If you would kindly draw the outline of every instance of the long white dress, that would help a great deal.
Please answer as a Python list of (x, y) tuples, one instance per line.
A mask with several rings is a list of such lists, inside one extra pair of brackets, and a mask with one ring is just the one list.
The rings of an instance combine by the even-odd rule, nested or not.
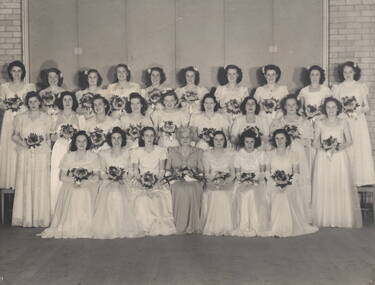
[[(0, 188), (15, 188), (16, 174), (16, 160), (17, 162), (16, 144), (12, 141), (13, 125), (14, 117), (19, 114), (27, 110), (26, 106), (22, 104), (18, 111), (10, 109), (5, 110), (3, 117), (0, 138)], [(15, 92), (10, 89), (10, 83), (5, 83), (1, 85), (0, 99), (3, 101), (6, 100), (11, 100), (18, 97), (24, 102), (25, 95), (30, 91), (35, 91), (35, 84), (25, 84), (23, 89), (18, 92)]]
[(122, 116), (120, 120), (121, 126), (122, 129), (126, 132), (127, 138), (127, 142), (126, 147), (131, 149), (134, 148), (138, 147), (138, 142), (140, 134), (140, 131), (145, 127), (153, 127), (153, 125), (151, 121), (148, 116), (142, 116), (136, 119), (135, 117), (129, 114)]
[(42, 137), (43, 139), (39, 146), (29, 148), (25, 147), (17, 146), (16, 188), (13, 208), (12, 225), (16, 226), (31, 227), (47, 227), (50, 221), (50, 147), (47, 140), (52, 129), (52, 120), (49, 115), (41, 112), (39, 118), (31, 119), (29, 112), (25, 112), (16, 116), (14, 120), (14, 128), (20, 135), (22, 139), (26, 139), (32, 133)]
[[(215, 185), (211, 182), (207, 184), (207, 187), (203, 194), (202, 201), (202, 232), (206, 235), (231, 235), (234, 227), (233, 220), (233, 211), (234, 189), (233, 183), (231, 181), (227, 181), (224, 185)], [(206, 175), (213, 177), (220, 172), (225, 173), (230, 173), (230, 170), (233, 166), (234, 153), (228, 149), (224, 149), (220, 156), (215, 156), (212, 150), (207, 150), (203, 156), (203, 161)]]
[(269, 215), (265, 189), (264, 178), (261, 182), (259, 175), (261, 167), (265, 164), (264, 157), (264, 152), (256, 149), (249, 153), (242, 148), (235, 154), (234, 163), (234, 167), (240, 170), (241, 175), (254, 173), (255, 177), (254, 178), (257, 182), (253, 184), (251, 183), (236, 181), (235, 185), (234, 224), (234, 230), (232, 234), (238, 236), (245, 236), (249, 237), (254, 236), (262, 236), (267, 231)]
[(223, 111), (228, 117), (232, 122), (237, 116), (241, 115), (240, 105), (244, 98), (249, 95), (247, 87), (241, 86), (236, 86), (236, 88), (230, 88), (226, 85), (218, 86), (215, 92), (215, 95)]
[[(318, 228), (310, 225), (304, 211), (304, 202), (299, 194), (300, 188), (297, 176), (292, 169), (298, 165), (298, 156), (293, 151), (287, 150), (285, 154), (283, 155), (278, 154), (276, 150), (268, 151), (267, 166), (268, 173), (267, 184), (270, 207), (270, 222), (269, 231), (266, 235), (272, 236), (285, 237), (302, 235), (316, 232)], [(278, 187), (271, 177), (277, 170), (282, 171), (287, 175), (294, 174), (292, 184), (282, 188)]]
[[(141, 236), (141, 229), (138, 227), (132, 207), (131, 207), (128, 188), (129, 186), (127, 182), (123, 184), (106, 178), (101, 184), (95, 204), (95, 209), (92, 226), (93, 238), (105, 239), (124, 238), (131, 238)], [(129, 151), (124, 149), (121, 156), (113, 156), (111, 149), (99, 153), (102, 163), (102, 174), (106, 174), (110, 167), (115, 167), (124, 170), (123, 178), (126, 178), (130, 165), (130, 158)]]
[[(95, 180), (84, 180), (79, 187), (76, 187), (73, 182), (64, 182), (60, 191), (54, 215), (50, 227), (43, 231), (40, 235), (43, 238), (92, 238), (92, 225), (95, 199), (98, 191), (98, 182)], [(65, 173), (75, 168), (83, 168), (90, 172), (100, 172), (100, 161), (98, 155), (92, 152), (87, 151), (84, 160), (77, 156), (77, 152), (70, 152), (66, 153), (60, 165), (60, 169)]]
[[(360, 209), (357, 192), (353, 184), (353, 180), (350, 165), (350, 161), (346, 150), (339, 151), (330, 156), (321, 148), (317, 152), (314, 169), (313, 182), (313, 194), (312, 198), (313, 220), (315, 225), (327, 227), (359, 227), (362, 225)], [(317, 122), (316, 128), (319, 128), (321, 142), (329, 137), (336, 138), (339, 143), (343, 143), (344, 139), (344, 129), (349, 127), (346, 121), (342, 121), (336, 126), (328, 126), (322, 122)]]
[(183, 86), (185, 87), (178, 88), (176, 89), (176, 93), (182, 108), (189, 114), (193, 114), (200, 113), (201, 111), (201, 101), (205, 94), (210, 93), (209, 92), (207, 88), (199, 86), (194, 86), (194, 88), (192, 89), (186, 87), (188, 86)]
[[(176, 233), (172, 209), (172, 198), (170, 189), (165, 186), (156, 184), (155, 186), (150, 189), (145, 189), (137, 185), (130, 186), (132, 204), (138, 225), (142, 229), (144, 234), (149, 236), (162, 235), (168, 235)], [(155, 175), (159, 173), (159, 161), (165, 161), (167, 157), (167, 150), (158, 146), (154, 146), (153, 152), (148, 152), (142, 147), (131, 150), (131, 164), (138, 164), (140, 175), (142, 175), (149, 172)]]
[(85, 122), (85, 127), (89, 134), (93, 143), (92, 147), (92, 151), (97, 152), (110, 148), (106, 141), (105, 140), (107, 134), (116, 126), (121, 127), (121, 123), (118, 119), (114, 119), (106, 115), (104, 121), (101, 121), (101, 122), (97, 120), (96, 115)]
[[(353, 181), (356, 186), (371, 185), (375, 184), (375, 174), (371, 143), (367, 121), (364, 113), (352, 116), (346, 116), (352, 136), (353, 144), (348, 150), (349, 157), (351, 162), (351, 169), (353, 173)], [(354, 97), (358, 106), (356, 109), (360, 111), (365, 98), (369, 95), (369, 91), (366, 85), (356, 81), (348, 82), (344, 82), (336, 86), (333, 89), (334, 96), (338, 97), (343, 103), (348, 98)]]

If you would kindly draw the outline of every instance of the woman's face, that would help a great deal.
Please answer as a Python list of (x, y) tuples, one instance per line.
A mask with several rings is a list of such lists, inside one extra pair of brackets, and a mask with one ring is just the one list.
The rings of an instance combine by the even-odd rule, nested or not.
[(103, 100), (101, 99), (96, 99), (95, 101), (94, 99), (93, 106), (94, 112), (97, 114), (101, 114), (105, 113), (105, 105)]
[(132, 98), (130, 102), (130, 106), (131, 106), (132, 113), (140, 113), (142, 106), (142, 105), (139, 98)]
[(205, 112), (210, 112), (210, 113), (214, 112), (215, 106), (215, 102), (213, 98), (206, 98), (203, 104)]
[(229, 83), (237, 83), (238, 74), (236, 69), (228, 69), (227, 74), (227, 79)]
[(255, 139), (251, 137), (245, 137), (244, 142), (244, 146), (245, 150), (249, 151), (249, 152), (254, 150), (255, 146)]
[(313, 69), (310, 73), (310, 78), (311, 84), (318, 85), (316, 84), (320, 84), (320, 71)]
[(354, 79), (354, 72), (353, 68), (349, 66), (345, 66), (343, 70), (343, 75), (345, 80), (349, 80), (350, 81)]
[(31, 97), (31, 99), (30, 97), (28, 101), (29, 109), (29, 110), (34, 111), (35, 111), (39, 110), (41, 102), (40, 104), (40, 101), (35, 97)]
[(338, 108), (335, 102), (331, 101), (329, 101), (328, 103), (327, 101), (326, 108), (326, 112), (328, 117), (333, 117), (337, 116)]
[(160, 84), (161, 76), (159, 72), (155, 70), (152, 70), (151, 74), (150, 76), (152, 85), (158, 85)]
[(296, 100), (294, 99), (288, 99), (285, 104), (285, 108), (288, 115), (293, 115), (297, 113), (298, 106)]
[(225, 137), (222, 134), (218, 134), (213, 138), (214, 148), (224, 148), (225, 141)]
[(180, 134), (179, 139), (179, 141), (181, 146), (190, 146), (191, 141), (190, 134), (188, 131), (184, 131)]
[(267, 70), (265, 76), (266, 79), (268, 84), (274, 84), (276, 83), (277, 73), (275, 70)]
[(20, 81), (22, 76), (22, 69), (20, 67), (16, 66), (14, 66), (11, 70), (12, 78), (13, 76), (13, 81)]
[(149, 146), (153, 145), (155, 138), (154, 132), (151, 130), (146, 130), (143, 135), (143, 138), (145, 142), (145, 145)]
[(245, 106), (246, 114), (250, 114), (255, 113), (256, 108), (256, 104), (254, 100), (250, 99), (246, 102)]
[(189, 71), (186, 72), (185, 77), (187, 84), (191, 84), (195, 85), (195, 74), (194, 72), (189, 70)]
[(277, 148), (285, 148), (286, 146), (286, 136), (282, 133), (278, 133), (277, 135), (276, 133), (275, 139)]
[(119, 81), (127, 81), (127, 74), (128, 76), (126, 68), (122, 66), (121, 66), (119, 67), (118, 67), (116, 71), (117, 73), (118, 82)]
[(77, 135), (76, 142), (77, 150), (84, 151), (86, 150), (87, 144), (87, 139), (85, 135), (79, 135), (78, 137)]
[(88, 74), (88, 82), (89, 86), (95, 86), (96, 88), (98, 80), (98, 76), (96, 72), (92, 72)]
[(175, 107), (177, 102), (176, 103), (176, 98), (173, 96), (166, 96), (164, 99), (164, 104), (166, 109), (170, 109), (169, 110), (174, 108)]
[(122, 141), (122, 137), (120, 133), (113, 133), (111, 136), (112, 146), (115, 147), (121, 147)]
[(50, 86), (56, 86), (58, 85), (59, 77), (57, 73), (55, 72), (49, 72), (48, 75), (48, 82)]
[(73, 98), (70, 96), (64, 96), (63, 98), (63, 102), (62, 100), (64, 110), (68, 109), (68, 110), (72, 109), (73, 105)]

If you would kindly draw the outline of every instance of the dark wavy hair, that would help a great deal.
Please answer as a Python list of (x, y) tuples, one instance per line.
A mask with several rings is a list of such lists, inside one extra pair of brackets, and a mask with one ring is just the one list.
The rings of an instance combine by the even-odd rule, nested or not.
[(273, 70), (275, 71), (277, 75), (276, 80), (276, 82), (278, 82), (281, 76), (281, 69), (276, 65), (272, 64), (268, 64), (263, 67), (262, 71), (264, 78), (266, 81), (267, 82), (266, 78), (266, 74), (268, 70)]
[(257, 101), (253, 96), (246, 96), (243, 100), (240, 105), (240, 109), (243, 115), (246, 115), (247, 111), (246, 113), (246, 105), (249, 100), (253, 100), (254, 101), (256, 106), (255, 110), (255, 114), (258, 115), (260, 111), (260, 106)]
[(69, 150), (72, 152), (77, 151), (77, 144), (76, 146), (77, 137), (81, 135), (85, 136), (87, 141), (86, 150), (87, 150), (91, 149), (92, 143), (90, 136), (88, 135), (86, 131), (82, 130), (81, 130), (77, 132), (73, 135), (69, 148)]
[(91, 73), (96, 73), (97, 77), (97, 87), (101, 86), (103, 81), (103, 79), (98, 70), (96, 69), (90, 69), (87, 71), (83, 71), (82, 86), (83, 89), (87, 89), (89, 86), (88, 77), (90, 74)]
[(144, 147), (145, 145), (144, 137), (144, 133), (148, 130), (151, 130), (154, 134), (154, 142), (153, 142), (155, 146), (157, 143), (157, 135), (156, 130), (152, 127), (147, 126), (145, 127), (141, 130), (140, 135), (138, 142), (139, 147)]
[(186, 77), (186, 73), (189, 71), (193, 72), (195, 76), (194, 80), (194, 84), (197, 85), (200, 83), (200, 74), (198, 70), (196, 70), (193, 66), (189, 66), (187, 67), (182, 69), (181, 72), (181, 77), (180, 81), (183, 87), (184, 86), (187, 84)]
[(277, 134), (283, 134), (285, 136), (286, 140), (286, 147), (290, 146), (292, 141), (290, 136), (285, 129), (276, 129), (272, 134), (272, 136), (270, 140), (271, 145), (275, 148), (277, 148), (276, 139), (275, 139)]
[(21, 61), (17, 60), (10, 62), (7, 68), (7, 73), (9, 77), (11, 80), (12, 81), (14, 80), (12, 75), (11, 72), (13, 68), (13, 67), (17, 67), (21, 68), (22, 72), (21, 77), (22, 81), (25, 78), (26, 74), (26, 70), (24, 65)]
[(51, 67), (53, 68), (49, 68), (43, 72), (42, 80), (43, 82), (43, 86), (49, 87), (50, 85), (48, 81), (48, 77), (49, 73), (56, 73), (58, 77), (58, 81), (57, 85), (60, 87), (61, 87), (63, 83), (63, 79), (62, 72), (57, 68)]
[(302, 105), (301, 106), (301, 102), (300, 102), (295, 94), (289, 94), (283, 98), (280, 102), (280, 108), (285, 116), (287, 114), (286, 105), (287, 101), (291, 99), (295, 100), (297, 105), (297, 112), (298, 116), (299, 114), (298, 110), (299, 111)]
[(321, 67), (318, 65), (315, 65), (311, 66), (308, 70), (307, 82), (310, 86), (311, 82), (310, 75), (313, 70), (315, 70), (319, 71), (320, 75), (319, 83), (322, 84), (324, 83), (326, 78), (325, 75), (325, 70)]
[(116, 133), (120, 134), (122, 139), (121, 147), (122, 147), (126, 146), (127, 142), (127, 139), (126, 132), (120, 128), (121, 127), (115, 126), (111, 131), (107, 133), (106, 137), (106, 141), (109, 146), (112, 147), (113, 147), (112, 140), (112, 135)]
[(114, 78), (115, 78), (114, 83), (118, 82), (119, 81), (117, 76), (117, 72), (118, 68), (122, 67), (125, 68), (125, 69), (127, 73), (126, 81), (130, 81), (131, 76), (131, 72), (129, 68), (126, 64), (122, 63), (119, 63), (121, 64), (116, 65), (115, 69)]
[(201, 101), (201, 111), (204, 112), (205, 112), (205, 108), (204, 105), (205, 101), (207, 98), (211, 98), (213, 99), (215, 104), (214, 108), (214, 112), (218, 111), (218, 110), (220, 107), (220, 105), (216, 98), (214, 94), (208, 93), (206, 94), (205, 94)]
[(354, 73), (353, 79), (356, 81), (357, 81), (360, 79), (361, 75), (361, 70), (357, 63), (355, 63), (352, 61), (348, 61), (340, 65), (338, 70), (339, 78), (341, 82), (345, 80), (344, 78), (343, 71), (346, 66), (350, 67), (353, 69)]
[(162, 92), (160, 101), (163, 105), (164, 106), (165, 106), (164, 102), (165, 98), (169, 96), (173, 96), (175, 98), (176, 102), (177, 105), (178, 101), (178, 98), (176, 92), (173, 90), (167, 90), (163, 92)]
[(145, 81), (146, 86), (148, 87), (152, 85), (151, 78), (151, 74), (154, 70), (155, 71), (159, 72), (160, 76), (160, 84), (164, 83), (166, 80), (166, 75), (163, 69), (159, 67), (152, 67), (146, 70)]
[(38, 92), (32, 91), (30, 91), (26, 94), (25, 99), (25, 104), (29, 109), (29, 100), (34, 97), (37, 98), (40, 104), (39, 108), (42, 108), (42, 105), (43, 101), (41, 97)]
[(209, 144), (210, 147), (214, 147), (214, 139), (216, 135), (223, 135), (224, 139), (224, 143), (223, 148), (226, 148), (227, 146), (227, 138), (224, 132), (220, 130), (219, 131), (215, 131), (212, 138), (210, 139)]
[(240, 135), (239, 140), (238, 146), (241, 148), (243, 148), (245, 145), (245, 138), (253, 138), (254, 140), (254, 148), (259, 148), (257, 147), (261, 146), (261, 140), (260, 136), (257, 136), (257, 135), (253, 130), (249, 129), (247, 129)]
[(103, 96), (99, 94), (95, 94), (93, 97), (92, 102), (92, 107), (95, 113), (94, 105), (94, 101), (98, 99), (101, 99), (103, 102), (105, 106), (105, 114), (108, 115), (110, 111), (110, 105), (107, 99), (103, 97)]
[(339, 115), (343, 110), (343, 107), (341, 102), (339, 100), (332, 96), (325, 98), (321, 108), (322, 115), (323, 114), (327, 116), (327, 112), (326, 109), (327, 103), (331, 102), (335, 102), (335, 103), (337, 107), (337, 114), (335, 115)]
[(73, 102), (72, 110), (75, 111), (78, 107), (79, 104), (78, 103), (76, 96), (73, 92), (69, 91), (62, 91), (60, 95), (56, 101), (56, 103), (57, 107), (61, 110), (64, 110), (63, 102), (63, 98), (66, 96), (70, 96), (72, 98)]
[(140, 94), (136, 92), (131, 92), (129, 96), (129, 101), (128, 99), (125, 105), (125, 109), (128, 114), (132, 113), (131, 104), (131, 100), (134, 99), (139, 99), (140, 102), (142, 106), (140, 111), (142, 115), (145, 115), (148, 108), (148, 106), (147, 102)]

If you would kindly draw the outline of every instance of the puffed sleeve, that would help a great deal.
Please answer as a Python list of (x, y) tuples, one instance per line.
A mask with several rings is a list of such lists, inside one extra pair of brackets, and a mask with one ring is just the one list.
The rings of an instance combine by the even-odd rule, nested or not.
[(363, 83), (360, 83), (360, 89), (362, 97), (367, 97), (369, 94), (369, 89), (367, 85)]
[(306, 87), (305, 87), (301, 89), (297, 96), (297, 97), (300, 101), (302, 98), (305, 99), (306, 91)]
[(261, 90), (262, 87), (258, 87), (255, 92), (254, 97), (257, 101), (259, 104), (261, 101), (261, 92), (262, 88)]
[(284, 86), (280, 86), (281, 90), (280, 92), (282, 96), (281, 95), (281, 99), (287, 95), (289, 94), (289, 92), (287, 88), (287, 86), (283, 85)]

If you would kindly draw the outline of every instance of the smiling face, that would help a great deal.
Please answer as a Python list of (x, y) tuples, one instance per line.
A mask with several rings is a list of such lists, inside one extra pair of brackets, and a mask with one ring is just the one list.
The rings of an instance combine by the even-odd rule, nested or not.
[(215, 104), (215, 102), (213, 98), (207, 97), (209, 98), (206, 98), (203, 104), (205, 112), (209, 112), (210, 113), (214, 112)]
[(230, 68), (229, 70), (228, 68), (227, 75), (227, 79), (229, 83), (237, 83), (238, 74), (236, 69), (232, 68)]
[(101, 99), (96, 99), (95, 101), (94, 99), (93, 106), (94, 112), (97, 114), (105, 114), (105, 105), (103, 100)]
[(145, 141), (145, 146), (149, 146), (153, 145), (155, 139), (155, 135), (153, 131), (151, 130), (146, 130), (143, 135), (144, 143)]
[(277, 73), (275, 70), (270, 69), (266, 71), (265, 76), (266, 79), (268, 84), (274, 84), (276, 83)]
[(281, 133), (278, 133), (277, 135), (276, 133), (275, 140), (277, 148), (285, 148), (286, 146), (286, 142), (287, 140), (285, 134)]
[(31, 97), (30, 99), (29, 97), (28, 103), (29, 107), (28, 105), (30, 111), (35, 111), (39, 110), (41, 104), (37, 97)]
[(116, 72), (118, 80), (118, 81), (122, 82), (120, 81), (127, 81), (127, 76), (128, 74), (126, 68), (122, 66), (121, 66), (117, 68)]
[(169, 110), (174, 109), (174, 106), (175, 108), (177, 102), (175, 97), (172, 95), (168, 96), (165, 96), (164, 101), (163, 100), (165, 107), (165, 108)]
[(150, 75), (152, 85), (159, 85), (160, 83), (161, 77), (160, 73), (156, 70), (152, 70), (151, 74)]
[(355, 73), (352, 67), (346, 65), (343, 70), (343, 75), (345, 80), (350, 81), (354, 79), (354, 75)]
[(191, 84), (195, 85), (195, 73), (192, 71), (190, 70), (186, 72), (185, 77), (187, 84)]
[(67, 95), (65, 96), (64, 96), (62, 101), (64, 110), (71, 110), (73, 106), (73, 98), (71, 96)]
[(142, 106), (142, 105), (139, 98), (132, 98), (130, 101), (130, 106), (133, 114), (134, 113), (140, 113)]
[(120, 147), (121, 149), (122, 141), (122, 137), (120, 133), (113, 133), (111, 136), (112, 146), (115, 147)]
[(297, 100), (290, 98), (292, 99), (288, 99), (285, 104), (285, 108), (288, 115), (293, 115), (297, 113), (298, 105), (296, 101)]
[(56, 86), (58, 85), (59, 77), (57, 73), (55, 72), (49, 72), (47, 78), (48, 76), (48, 82), (49, 86)]
[(313, 69), (310, 73), (310, 78), (311, 84), (316, 85), (320, 84), (320, 71)]
[(256, 104), (254, 100), (252, 99), (250, 99), (246, 102), (245, 106), (246, 114), (251, 114), (255, 113), (256, 108)]
[(221, 134), (216, 134), (213, 139), (214, 147), (214, 148), (218, 149), (217, 148), (221, 149), (219, 148), (224, 148), (225, 141), (225, 137)]
[(329, 101), (328, 103), (327, 101), (326, 108), (326, 112), (328, 117), (335, 117), (337, 116), (338, 108), (335, 102), (333, 101)]
[(246, 151), (250, 152), (254, 150), (255, 146), (255, 139), (251, 137), (245, 137), (244, 142), (244, 147)]
[(87, 139), (85, 135), (79, 135), (78, 137), (77, 135), (76, 142), (77, 150), (81, 151), (85, 151), (87, 146)]
[(17, 66), (13, 66), (13, 67), (10, 72), (13, 78), (13, 81), (20, 81), (22, 77), (22, 70), (21, 68)]
[(88, 75), (88, 83), (90, 87), (97, 86), (98, 78), (98, 76), (96, 72), (90, 72)]

